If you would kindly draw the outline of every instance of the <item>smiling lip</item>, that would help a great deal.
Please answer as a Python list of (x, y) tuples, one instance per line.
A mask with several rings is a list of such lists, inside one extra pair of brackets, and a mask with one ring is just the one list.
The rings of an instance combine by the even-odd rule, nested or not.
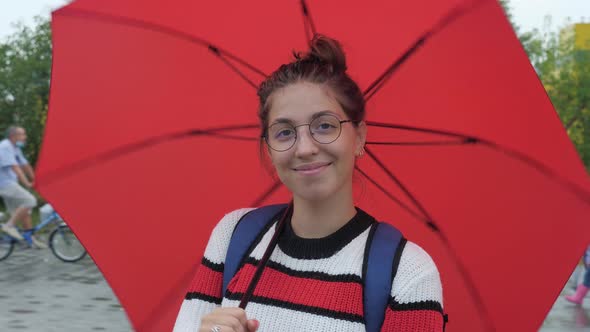
[(322, 162), (320, 163), (312, 163), (298, 166), (294, 168), (294, 170), (301, 174), (307, 175), (311, 175), (316, 174), (320, 172), (332, 163), (326, 162)]

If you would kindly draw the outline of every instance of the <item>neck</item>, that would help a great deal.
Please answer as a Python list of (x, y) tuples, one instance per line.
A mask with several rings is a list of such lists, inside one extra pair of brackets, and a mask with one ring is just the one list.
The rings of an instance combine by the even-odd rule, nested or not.
[(352, 186), (321, 201), (314, 201), (308, 200), (295, 196), (293, 198), (293, 214), (291, 220), (291, 225), (294, 232), (297, 236), (304, 238), (323, 238), (333, 233), (339, 229), (355, 216), (356, 212), (354, 205), (352, 193)]

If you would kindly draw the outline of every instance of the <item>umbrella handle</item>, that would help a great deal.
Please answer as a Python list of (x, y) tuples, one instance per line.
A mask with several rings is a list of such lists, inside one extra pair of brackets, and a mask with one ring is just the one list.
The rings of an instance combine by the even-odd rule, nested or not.
[(287, 217), (291, 214), (293, 207), (293, 201), (291, 201), (277, 224), (277, 228), (263, 256), (258, 265), (254, 275), (251, 280), (248, 286), (247, 290), (242, 297), (239, 306), (240, 308), (245, 309), (251, 297), (266, 265), (272, 253), (278, 242), (280, 234), (281, 234), (285, 226)]

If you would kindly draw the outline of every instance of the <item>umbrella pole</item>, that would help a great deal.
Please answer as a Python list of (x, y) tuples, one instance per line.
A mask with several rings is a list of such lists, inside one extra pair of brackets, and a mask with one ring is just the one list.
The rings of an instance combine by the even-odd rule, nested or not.
[(291, 213), (293, 206), (293, 202), (291, 201), (277, 224), (276, 230), (263, 256), (258, 265), (255, 273), (251, 280), (247, 290), (242, 297), (239, 306), (240, 308), (245, 309), (251, 297), (266, 265), (279, 240), (279, 237), (283, 230), (286, 223), (287, 218)]

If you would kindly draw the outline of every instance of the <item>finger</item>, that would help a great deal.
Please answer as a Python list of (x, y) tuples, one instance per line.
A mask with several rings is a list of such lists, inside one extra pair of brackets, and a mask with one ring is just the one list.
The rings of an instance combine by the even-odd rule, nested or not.
[(215, 325), (201, 325), (199, 332), (234, 332), (237, 330), (235, 330), (231, 327), (223, 325), (217, 324), (213, 324)]
[(211, 317), (208, 320), (209, 325), (212, 327), (217, 325), (225, 331), (240, 332), (247, 332), (245, 324), (241, 324), (239, 320), (235, 317), (227, 314), (223, 315), (216, 315)]
[(225, 326), (219, 325), (214, 325), (210, 327), (210, 328), (202, 326), (199, 332), (231, 332), (234, 330), (230, 328)]
[(231, 307), (233, 308), (219, 308), (215, 310), (212, 314), (229, 315), (238, 319), (241, 325), (245, 327), (247, 322), (247, 318), (246, 313), (243, 309), (235, 307)]
[(259, 326), (259, 322), (255, 319), (251, 319), (247, 321), (247, 324), (248, 332), (253, 332), (257, 331)]

